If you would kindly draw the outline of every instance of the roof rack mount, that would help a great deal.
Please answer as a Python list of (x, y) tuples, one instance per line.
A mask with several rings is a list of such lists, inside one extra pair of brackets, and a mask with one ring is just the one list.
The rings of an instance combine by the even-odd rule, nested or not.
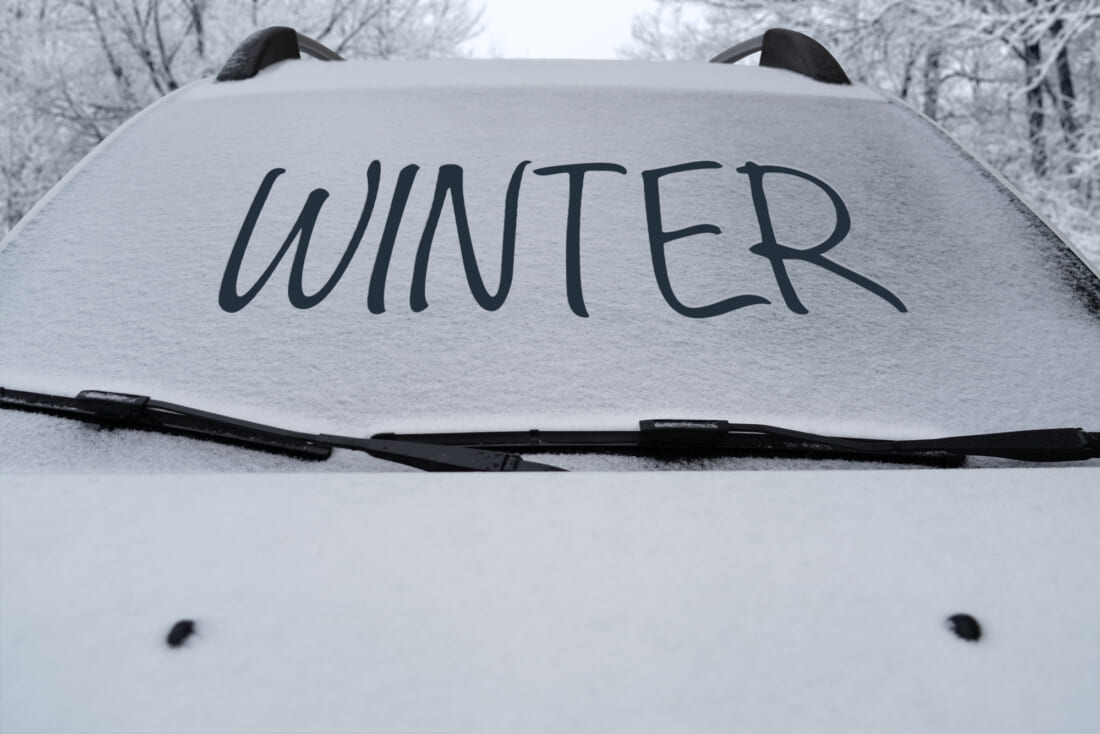
[(786, 69), (825, 83), (851, 85), (850, 80), (839, 63), (824, 46), (805, 34), (786, 29), (775, 28), (767, 31), (763, 34), (732, 46), (710, 60), (713, 63), (733, 63), (753, 53), (760, 52), (760, 66)]
[(247, 37), (235, 50), (216, 77), (218, 82), (240, 80), (252, 78), (262, 69), (280, 61), (301, 58), (302, 53), (322, 61), (338, 61), (343, 60), (341, 56), (314, 39), (299, 33), (292, 28), (280, 26), (272, 26), (256, 32)]

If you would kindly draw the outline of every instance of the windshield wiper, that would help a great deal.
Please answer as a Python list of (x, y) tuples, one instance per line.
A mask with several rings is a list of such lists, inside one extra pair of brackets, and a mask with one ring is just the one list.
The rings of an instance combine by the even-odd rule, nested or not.
[(381, 433), (369, 438), (299, 432), (247, 421), (137, 395), (85, 389), (74, 398), (0, 388), (0, 408), (51, 414), (110, 427), (139, 429), (220, 442), (312, 460), (327, 460), (333, 447), (362, 451), (376, 457), (430, 471), (562, 471), (556, 467), (526, 460), (517, 454), (548, 453), (612, 453), (664, 457), (757, 456), (791, 458), (862, 460), (958, 466), (969, 456), (995, 457), (1032, 462), (1080, 461), (1100, 457), (1100, 434), (1076, 428), (1044, 429), (914, 440), (892, 440), (828, 436), (765, 425), (732, 423), (722, 420), (653, 419), (640, 421), (638, 431), (530, 431), (402, 434)]
[(333, 447), (367, 452), (373, 456), (429, 471), (563, 471), (557, 467), (528, 461), (517, 455), (501, 451), (391, 439), (364, 438), (325, 434), (309, 434), (251, 422), (137, 395), (95, 390), (83, 390), (75, 398), (0, 388), (0, 408), (42, 413), (94, 423), (105, 427), (137, 429), (185, 436), (318, 461), (328, 459)]
[(1077, 461), (1100, 457), (1100, 433), (1090, 433), (1077, 428), (1044, 429), (914, 440), (893, 440), (841, 437), (802, 432), (768, 425), (731, 423), (723, 420), (652, 419), (640, 421), (638, 431), (531, 431), (415, 434), (375, 434), (378, 439), (403, 440), (527, 453), (567, 453), (594, 452), (667, 457), (757, 456), (792, 458), (860, 460), (925, 464), (937, 466), (960, 466), (968, 456), (996, 457), (1029, 462)]

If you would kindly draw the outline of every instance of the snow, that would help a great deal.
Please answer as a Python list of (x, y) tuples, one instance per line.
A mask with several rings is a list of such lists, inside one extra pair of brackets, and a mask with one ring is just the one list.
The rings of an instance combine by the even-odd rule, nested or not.
[(587, 89), (678, 90), (700, 92), (731, 92), (826, 97), (868, 101), (884, 101), (879, 93), (864, 86), (824, 84), (785, 70), (687, 62), (628, 62), (604, 60), (480, 59), (450, 59), (444, 62), (425, 60), (400, 61), (280, 62), (260, 73), (255, 79), (230, 83), (205, 83), (191, 92), (192, 100), (260, 95), (352, 91), (451, 89), (472, 91), (481, 88), (543, 88), (576, 90), (579, 79)]
[[(920, 480), (929, 472), (697, 473), (689, 484), (678, 474), (488, 475), (318, 475), (306, 480), (290, 475), (9, 475), (0, 502), (1, 729), (6, 732), (141, 732), (308, 731), (312, 732), (427, 731), (1094, 731), (1100, 708), (1092, 691), (1100, 657), (1100, 581), (1095, 470), (935, 471), (935, 487)], [(945, 628), (947, 616), (970, 613), (984, 626), (980, 642), (966, 643)], [(194, 619), (197, 633), (176, 650), (164, 644), (168, 631), (180, 619)]]
[[(912, 113), (856, 87), (850, 99), (787, 72), (684, 64), (484, 61), (459, 64), (374, 64), (285, 63), (248, 82), (199, 83), (155, 106), (104, 145), (0, 250), (0, 385), (72, 395), (84, 388), (134, 393), (300, 430), (361, 435), (386, 430), (564, 427), (631, 428), (642, 418), (721, 418), (837, 433), (856, 425), (871, 435), (933, 436), (1021, 428), (1100, 424), (1100, 331), (1088, 303), (1098, 292), (1089, 270), (979, 166)], [(836, 190), (851, 214), (851, 231), (825, 257), (890, 291), (907, 310), (823, 267), (791, 260), (785, 265), (807, 315), (788, 308), (769, 260), (749, 250), (762, 237), (745, 161), (803, 170)], [(265, 174), (281, 167), (245, 252), (236, 293), (246, 292), (267, 266), (313, 189), (327, 190), (305, 262), (303, 292), (317, 293), (337, 265), (363, 208), (369, 165), (378, 160), (380, 191), (362, 243), (328, 297), (310, 309), (294, 308), (287, 296), (291, 251), (253, 301), (232, 314), (219, 306), (219, 288), (242, 223)], [(520, 178), (514, 280), (502, 307), (489, 312), (473, 300), (448, 203), (438, 226), (423, 282), (427, 309), (410, 308), (416, 259), (440, 165), (459, 164), (477, 265), (489, 294), (498, 290), (505, 190), (520, 163), (531, 161)], [(708, 319), (678, 314), (660, 293), (650, 242), (642, 171), (709, 159), (721, 165), (659, 178), (663, 231), (713, 222), (722, 234), (699, 234), (664, 244), (674, 297), (692, 308), (747, 293), (769, 301)], [(777, 241), (803, 250), (823, 241), (839, 217), (819, 185), (787, 174), (767, 173), (763, 184)], [(578, 270), (587, 318), (571, 303), (566, 242), (569, 177), (535, 173), (548, 166), (608, 161), (628, 172), (591, 171), (585, 178)], [(375, 258), (400, 170), (419, 165), (385, 279), (384, 314), (367, 309)], [(41, 466), (41, 454), (4, 448), (1, 460), (17, 469)], [(0, 439), (12, 446), (19, 430), (6, 413), (0, 416)], [(529, 68), (529, 86), (510, 82)], [(706, 92), (683, 80), (690, 69)], [(768, 85), (790, 93), (760, 93)]]
[[(999, 182), (927, 123), (863, 88), (827, 88), (783, 72), (685, 65), (550, 63), (326, 64), (282, 64), (245, 83), (197, 84), (162, 100), (100, 146), (0, 246), (0, 386), (72, 395), (84, 389), (140, 394), (295, 430), (360, 435), (383, 431), (635, 427), (642, 418), (739, 420), (847, 435), (906, 437), (1071, 425), (1100, 430), (1100, 296), (1094, 275)], [(617, 457), (540, 457), (579, 473), (432, 477), (346, 450), (319, 464), (169, 436), (119, 430), (0, 410), (0, 729), (6, 732), (439, 731), (1094, 731), (1100, 716), (1091, 687), (1100, 663), (1096, 468), (885, 471), (874, 465), (734, 459), (666, 463)], [(748, 174), (736, 170), (749, 161), (805, 171), (836, 191), (851, 214), (851, 231), (826, 257), (895, 294), (905, 309), (824, 267), (785, 263), (807, 315), (789, 309), (770, 261), (749, 249), (763, 238)], [(253, 301), (231, 313), (218, 304), (223, 272), (261, 180), (281, 167), (241, 265), (240, 294), (262, 273), (315, 188), (328, 190), (305, 261), (303, 291), (317, 293), (337, 265), (357, 224), (373, 160), (380, 161), (378, 200), (359, 249), (329, 296), (308, 310), (290, 304), (291, 251)], [(445, 206), (427, 264), (425, 310), (411, 308), (416, 256), (441, 165), (460, 164), (473, 247), (488, 293), (497, 292), (505, 190), (522, 160), (513, 287), (498, 310), (481, 309), (468, 286), (452, 214)], [(672, 291), (689, 308), (751, 293), (770, 301), (705, 319), (679, 314), (662, 295), (655, 273), (641, 172), (696, 161), (719, 162), (659, 179), (663, 232), (712, 223), (722, 230), (666, 243)], [(839, 216), (820, 185), (774, 171), (763, 178), (777, 243), (805, 250), (829, 237)], [(586, 175), (579, 251), (585, 318), (571, 301), (565, 240), (569, 179), (535, 170), (578, 162), (616, 163), (627, 170)], [(395, 240), (382, 313), (369, 310), (372, 271), (400, 170), (420, 166)], [(959, 611), (975, 615), (986, 632), (976, 645), (954, 637), (944, 620)], [(175, 650), (164, 639), (178, 620), (195, 619), (196, 634)]]

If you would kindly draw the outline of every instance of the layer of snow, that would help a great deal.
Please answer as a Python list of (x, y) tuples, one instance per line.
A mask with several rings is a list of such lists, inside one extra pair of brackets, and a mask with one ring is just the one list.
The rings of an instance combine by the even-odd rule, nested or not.
[(780, 69), (670, 61), (528, 60), (499, 60), (453, 59), (445, 62), (421, 60), (401, 61), (281, 62), (262, 71), (253, 79), (241, 82), (206, 83), (188, 93), (193, 99), (323, 92), (446, 89), (472, 92), (480, 88), (560, 89), (575, 90), (581, 85), (590, 90), (621, 89), (715, 93), (747, 93), (829, 97), (868, 101), (884, 101), (882, 94), (862, 85), (840, 85), (817, 82), (808, 77)]
[[(90, 388), (142, 394), (297, 429), (344, 433), (443, 428), (634, 427), (638, 418), (722, 418), (838, 433), (863, 425), (875, 435), (933, 435), (1067, 425), (1100, 426), (1100, 322), (1087, 303), (1098, 291), (1094, 277), (1058, 240), (947, 140), (903, 108), (835, 98), (578, 86), (592, 74), (644, 79), (651, 65), (531, 63), (538, 74), (573, 76), (577, 89), (562, 85), (298, 91), (293, 80), (332, 69), (333, 83), (350, 84), (348, 66), (292, 63), (232, 89), (270, 88), (271, 94), (220, 93), (209, 83), (166, 99), (108, 142), (0, 251), (0, 385), (68, 394)], [(786, 267), (808, 314), (788, 310), (768, 259), (749, 251), (762, 237), (748, 176), (735, 170), (747, 161), (795, 168), (820, 178), (839, 193), (851, 214), (851, 231), (826, 257), (888, 289), (906, 304), (905, 313), (871, 292), (816, 265), (790, 260)], [(313, 309), (297, 310), (286, 297), (293, 247), (255, 300), (235, 314), (221, 310), (217, 297), (225, 265), (261, 181), (271, 169), (282, 168), (250, 242), (237, 291), (253, 284), (290, 230), (310, 190), (328, 190), (305, 262), (305, 291), (320, 289), (346, 248), (366, 197), (366, 172), (372, 160), (381, 161), (380, 192), (361, 246), (331, 294)], [(503, 307), (490, 313), (473, 302), (448, 204), (433, 242), (426, 279), (427, 310), (409, 308), (414, 263), (440, 165), (462, 165), (466, 206), (479, 268), (490, 292), (497, 290), (505, 189), (520, 162), (530, 161), (520, 187), (514, 283)], [(680, 300), (695, 307), (744, 293), (770, 301), (704, 320), (682, 316), (664, 302), (654, 274), (641, 172), (703, 159), (722, 165), (661, 178), (661, 207), (665, 231), (711, 222), (722, 229), (667, 244), (671, 286)], [(769, 209), (779, 243), (805, 250), (828, 237), (838, 217), (823, 190), (808, 181), (777, 173), (764, 177)], [(628, 173), (593, 172), (585, 180), (580, 240), (580, 268), (587, 319), (571, 312), (566, 283), (567, 176), (533, 174), (540, 167), (595, 161), (621, 164)], [(385, 314), (366, 308), (372, 269), (398, 172), (410, 163), (420, 166), (397, 238), (386, 283)], [(769, 70), (704, 67), (695, 71), (750, 79)], [(486, 76), (511, 74), (512, 65), (480, 62)], [(0, 440), (20, 430), (0, 413)], [(448, 65), (413, 65), (407, 68), (450, 74)]]
[[(638, 418), (729, 418), (856, 435), (900, 437), (1075, 424), (1100, 430), (1100, 335), (1096, 278), (996, 182), (925, 123), (894, 105), (870, 104), (782, 72), (674, 65), (529, 64), (282, 64), (250, 82), (196, 85), (159, 103), (109, 140), (0, 245), (0, 386), (72, 394), (85, 388), (137, 393), (299, 430), (353, 434), (416, 429), (636, 428)], [(338, 451), (322, 465), (167, 436), (107, 430), (47, 416), (0, 411), (0, 729), (6, 732), (441, 731), (1093, 731), (1100, 719), (1092, 683), (1100, 666), (1097, 469), (815, 472), (823, 464), (732, 460), (667, 465), (619, 458), (546, 458), (569, 468), (708, 468), (722, 471), (473, 476), (415, 474), (356, 452)], [(808, 316), (787, 310), (768, 262), (748, 249), (762, 238), (747, 179), (735, 169), (747, 161), (802, 169), (836, 188), (852, 214), (852, 231), (828, 257), (897, 293), (907, 311), (805, 262), (787, 264)], [(329, 190), (306, 260), (306, 292), (318, 289), (343, 252), (362, 206), (370, 161), (381, 160), (381, 191), (359, 252), (327, 300), (304, 311), (287, 302), (291, 251), (256, 300), (235, 314), (218, 307), (221, 274), (258, 185), (271, 168), (285, 168), (259, 221), (241, 276), (243, 291), (269, 262), (312, 189)], [(431, 251), (425, 312), (411, 311), (409, 282), (439, 165), (460, 164), (477, 261), (490, 291), (496, 290), (505, 186), (523, 160), (514, 286), (503, 308), (488, 313), (472, 301), (448, 208)], [(746, 292), (772, 301), (710, 319), (689, 319), (668, 308), (653, 279), (641, 171), (702, 159), (723, 165), (661, 180), (665, 230), (714, 222), (723, 232), (676, 241), (666, 248), (676, 295), (693, 306)], [(804, 249), (826, 238), (837, 216), (819, 188), (779, 176), (765, 180), (778, 242)], [(587, 319), (570, 312), (565, 283), (566, 177), (533, 175), (539, 166), (614, 161), (629, 174), (593, 173), (586, 178), (580, 250)], [(384, 315), (367, 311), (370, 274), (398, 170), (420, 165), (392, 257)], [(986, 633), (977, 645), (954, 637), (944, 620), (959, 611), (976, 615)], [(164, 637), (179, 619), (194, 619), (198, 632), (177, 650)]]
[[(1100, 665), (1100, 542), (1095, 470), (695, 474), (689, 484), (678, 474), (498, 475), (155, 475), (7, 476), (0, 489), (0, 730), (16, 734), (272, 731), (344, 732), (995, 731), (1096, 731), (1100, 716), (1094, 681)], [(945, 628), (947, 616), (971, 613), (985, 629), (979, 643), (964, 642)], [(180, 619), (195, 620), (197, 633), (176, 650), (165, 645), (165, 634)]]

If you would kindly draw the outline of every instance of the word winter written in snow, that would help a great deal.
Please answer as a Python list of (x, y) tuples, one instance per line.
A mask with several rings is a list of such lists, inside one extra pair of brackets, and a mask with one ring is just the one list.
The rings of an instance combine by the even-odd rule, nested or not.
[[(748, 249), (768, 260), (787, 308), (798, 314), (809, 313), (797, 295), (785, 264), (790, 260), (813, 264), (875, 294), (903, 313), (907, 310), (901, 300), (883, 286), (827, 258), (826, 254), (847, 236), (851, 220), (844, 202), (830, 186), (811, 174), (792, 168), (747, 162), (735, 171), (747, 175), (762, 239)], [(262, 289), (293, 243), (298, 240), (287, 286), (290, 304), (304, 310), (319, 304), (335, 287), (358, 249), (373, 212), (379, 188), (381, 165), (376, 159), (367, 167), (367, 196), (350, 242), (327, 282), (312, 295), (303, 291), (303, 273), (312, 232), (328, 192), (323, 189), (312, 190), (285, 241), (256, 282), (242, 294), (238, 289), (239, 272), (254, 229), (275, 182), (286, 170), (277, 167), (266, 174), (254, 196), (226, 265), (220, 286), (219, 303), (223, 310), (234, 314), (249, 304)], [(474, 299), (484, 310), (493, 311), (503, 306), (512, 284), (518, 203), (522, 178), (530, 160), (516, 165), (506, 192), (499, 282), (495, 293), (489, 292), (478, 267), (464, 203), (462, 167), (450, 164), (439, 167), (432, 203), (416, 253), (410, 293), (410, 308), (417, 313), (427, 308), (426, 279), (431, 248), (438, 222), (449, 198), (467, 281)], [(665, 248), (669, 242), (701, 234), (718, 234), (722, 231), (714, 224), (698, 224), (674, 231), (663, 230), (660, 194), (661, 178), (693, 170), (722, 168), (720, 162), (696, 161), (641, 172), (653, 271), (661, 295), (674, 311), (694, 319), (711, 317), (770, 301), (759, 295), (741, 294), (702, 306), (687, 306), (676, 295), (669, 276)], [(777, 243), (764, 186), (765, 174), (792, 176), (803, 179), (822, 189), (835, 207), (836, 223), (832, 233), (823, 242), (802, 250)], [(536, 168), (533, 173), (540, 176), (567, 175), (569, 189), (565, 231), (567, 304), (578, 317), (589, 316), (583, 298), (580, 257), (580, 222), (583, 187), (586, 174), (597, 172), (628, 173), (618, 164), (594, 162)], [(366, 305), (371, 313), (383, 314), (386, 280), (394, 245), (418, 167), (410, 164), (400, 170), (370, 276)]]

